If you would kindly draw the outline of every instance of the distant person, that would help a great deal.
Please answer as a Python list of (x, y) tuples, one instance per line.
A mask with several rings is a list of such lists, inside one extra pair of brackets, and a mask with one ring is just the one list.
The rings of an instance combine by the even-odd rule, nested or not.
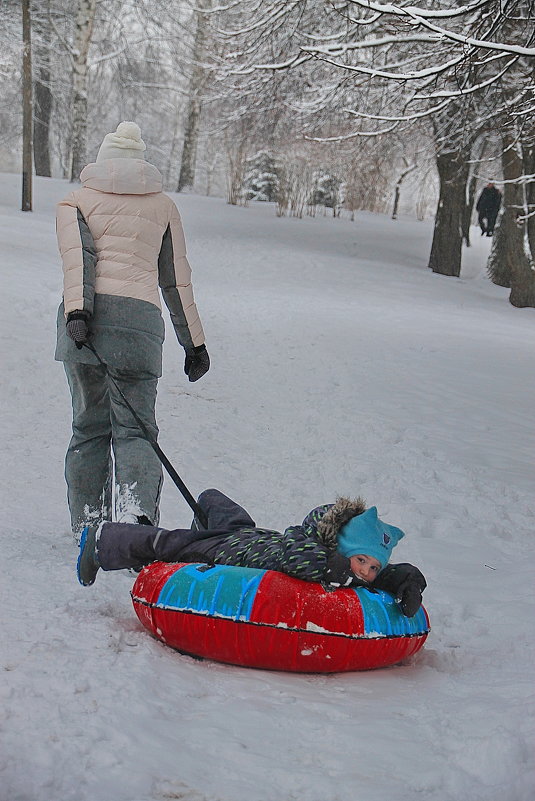
[(502, 196), (501, 192), (495, 187), (494, 183), (488, 183), (481, 192), (476, 204), (476, 209), (478, 213), (478, 222), (481, 229), (482, 235), (492, 236), (494, 231), (495, 224), (501, 204)]
[(138, 124), (122, 121), (114, 132), (105, 136), (95, 161), (81, 170), (81, 188), (69, 194), (57, 207), (57, 234), (64, 272), (63, 300), (58, 310), (56, 360), (63, 361), (72, 397), (73, 416), (72, 435), (64, 464), (73, 534), (78, 541), (84, 527), (112, 519), (112, 508), (115, 504), (115, 519), (158, 525), (162, 474), (160, 462), (107, 376), (107, 371), (84, 344), (91, 342), (130, 403), (156, 439), (158, 432), (155, 416), (157, 383), (162, 371), (163, 323), (159, 288), (165, 299), (178, 340), (185, 352), (184, 370), (190, 381), (197, 381), (208, 371), (210, 363), (201, 322), (195, 304), (180, 215), (173, 201), (162, 192), (162, 176), (156, 167), (144, 160), (145, 147)]
[(417, 568), (409, 564), (388, 565), (392, 551), (404, 534), (402, 530), (379, 519), (376, 507), (366, 508), (363, 499), (338, 498), (336, 503), (323, 505), (312, 510), (300, 525), (289, 526), (283, 533), (271, 529), (257, 528), (255, 522), (244, 509), (217, 489), (207, 489), (199, 497), (198, 502), (207, 519), (208, 529), (203, 529), (195, 518), (190, 529), (165, 530), (160, 528), (116, 523), (104, 523), (99, 527), (88, 527), (83, 531), (77, 568), (79, 582), (86, 587), (92, 585), (100, 568), (108, 571), (128, 568), (139, 569), (153, 561), (174, 562), (194, 562), (239, 566), (278, 571), (302, 580), (321, 583), (332, 589), (339, 587), (360, 586), (385, 590), (396, 597), (404, 614), (410, 618), (418, 611), (426, 584), (425, 578)]

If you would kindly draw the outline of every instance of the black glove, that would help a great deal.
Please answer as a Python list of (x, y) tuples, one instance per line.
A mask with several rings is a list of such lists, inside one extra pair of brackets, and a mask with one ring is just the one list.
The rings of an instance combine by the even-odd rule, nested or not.
[(330, 589), (341, 587), (346, 587), (350, 585), (355, 577), (351, 569), (349, 558), (342, 556), (339, 552), (335, 551), (327, 558), (327, 565), (324, 576), (324, 584), (331, 585)]
[(89, 316), (87, 312), (79, 311), (73, 311), (67, 315), (66, 329), (67, 334), (74, 342), (77, 348), (81, 349), (84, 343), (88, 341), (90, 334), (87, 323)]
[(205, 344), (199, 346), (195, 346), (192, 351), (187, 351), (185, 357), (184, 372), (188, 377), (190, 382), (194, 382), (198, 380), (209, 370), (210, 364), (210, 359)]
[(393, 595), (399, 604), (404, 615), (410, 617), (415, 615), (419, 609), (422, 601), (422, 594), (427, 585), (425, 578), (419, 569), (407, 563), (395, 565), (387, 565), (373, 582), (373, 588), (388, 592)]

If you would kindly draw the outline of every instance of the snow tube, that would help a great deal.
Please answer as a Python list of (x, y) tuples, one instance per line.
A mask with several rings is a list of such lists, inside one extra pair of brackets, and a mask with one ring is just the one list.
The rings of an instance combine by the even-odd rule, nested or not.
[(132, 601), (138, 618), (147, 629), (164, 643), (186, 654), (240, 666), (288, 671), (328, 673), (371, 669), (393, 665), (416, 653), (423, 645), (430, 629), (427, 613), (422, 607), (413, 618), (405, 618), (392, 596), (382, 591), (373, 592), (364, 588), (327, 591), (319, 584), (301, 581), (274, 571), (230, 566), (155, 562), (141, 571), (132, 590)]

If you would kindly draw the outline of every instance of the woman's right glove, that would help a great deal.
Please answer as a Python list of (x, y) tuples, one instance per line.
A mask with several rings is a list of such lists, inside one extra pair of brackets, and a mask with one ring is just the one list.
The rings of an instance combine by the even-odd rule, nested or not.
[(192, 350), (186, 352), (184, 368), (184, 372), (188, 377), (190, 382), (194, 382), (200, 379), (204, 374), (208, 372), (210, 365), (210, 360), (205, 344), (199, 346), (195, 346)]
[(81, 349), (88, 340), (90, 335), (89, 329), (87, 323), (89, 316), (87, 312), (75, 310), (77, 311), (70, 312), (67, 317), (66, 328), (67, 334), (74, 342), (77, 348)]
[(419, 569), (408, 563), (393, 565), (387, 565), (373, 582), (373, 588), (386, 591), (393, 595), (399, 604), (404, 615), (412, 618), (420, 608), (422, 600), (422, 594), (427, 585), (425, 578)]

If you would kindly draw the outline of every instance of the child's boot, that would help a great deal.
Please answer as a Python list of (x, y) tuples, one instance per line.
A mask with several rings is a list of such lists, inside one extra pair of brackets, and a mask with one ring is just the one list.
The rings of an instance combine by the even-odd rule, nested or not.
[(80, 551), (77, 563), (77, 573), (79, 582), (84, 586), (91, 586), (95, 581), (97, 573), (100, 568), (96, 551), (97, 533), (98, 528), (86, 526), (82, 532), (80, 543)]

